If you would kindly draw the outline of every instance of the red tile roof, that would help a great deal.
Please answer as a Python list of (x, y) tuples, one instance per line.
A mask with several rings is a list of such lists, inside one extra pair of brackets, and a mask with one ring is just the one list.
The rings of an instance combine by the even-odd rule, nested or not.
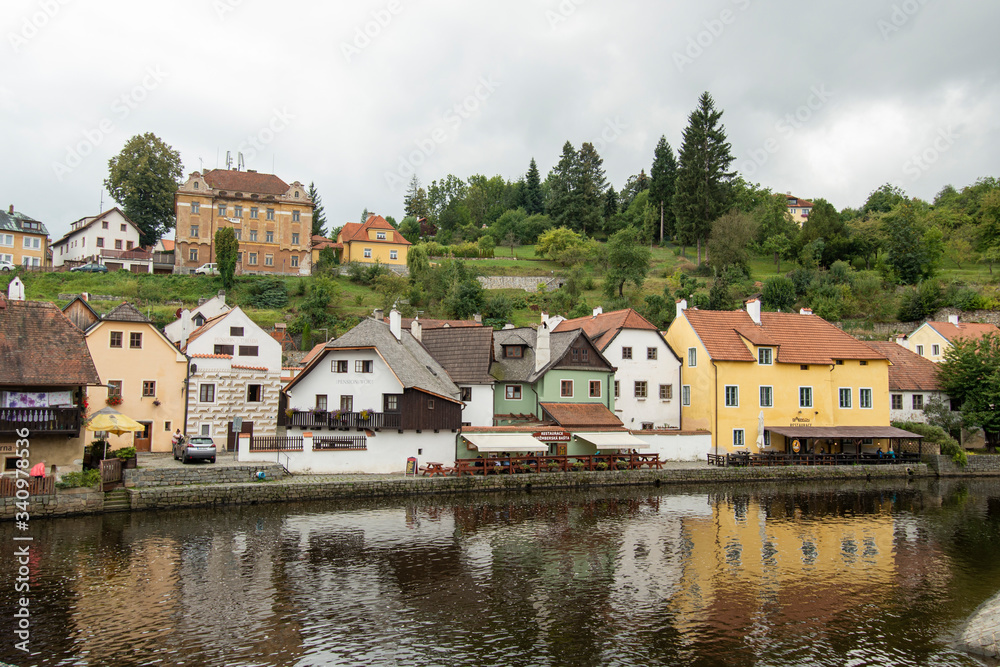
[(312, 235), (311, 240), (311, 248), (317, 250), (321, 250), (328, 247), (336, 249), (343, 249), (343, 243), (338, 243), (321, 235)]
[(621, 420), (610, 411), (607, 406), (602, 403), (551, 403), (543, 402), (539, 404), (547, 414), (560, 426), (568, 428), (607, 427), (619, 427), (623, 425)]
[(188, 345), (197, 338), (204, 334), (223, 318), (232, 311), (227, 311), (206, 320), (204, 324), (193, 331), (190, 335), (183, 351), (186, 350)]
[(950, 342), (962, 338), (976, 340), (990, 334), (1000, 334), (1000, 330), (996, 325), (988, 323), (972, 323), (960, 322), (957, 326), (949, 322), (942, 322), (928, 321), (927, 324)]
[(683, 313), (714, 360), (756, 362), (756, 358), (743, 341), (745, 339), (756, 345), (773, 346), (777, 348), (775, 359), (776, 363), (801, 364), (832, 364), (839, 359), (855, 359), (859, 360), (886, 359), (885, 355), (870, 347), (817, 316), (791, 313), (761, 313), (761, 325), (756, 325), (746, 311), (707, 311), (688, 309)]
[(203, 175), (206, 182), (214, 189), (221, 190), (273, 195), (283, 195), (288, 191), (289, 185), (273, 174), (240, 171), (228, 169), (207, 170)]
[[(377, 243), (391, 243), (399, 245), (412, 245), (396, 229), (381, 216), (371, 215), (364, 224), (352, 223), (345, 223), (336, 241), (343, 243), (358, 241)], [(369, 229), (386, 230), (386, 239), (378, 240), (369, 238), (368, 233)]]
[(793, 200), (797, 203), (787, 203), (786, 205), (789, 207), (812, 207), (815, 205), (810, 201), (795, 197), (791, 195), (785, 195), (786, 199), (790, 201)]
[(190, 357), (193, 358), (223, 359), (232, 359), (234, 355), (220, 354), (191, 354)]
[(322, 341), (314, 346), (304, 357), (301, 362), (301, 366), (304, 367), (310, 363), (312, 359), (322, 352), (326, 345), (327, 341)]
[(630, 308), (627, 309), (583, 317), (565, 320), (553, 329), (553, 332), (560, 332), (581, 329), (590, 337), (598, 348), (603, 351), (611, 342), (617, 333), (623, 329), (634, 329), (658, 331), (657, 327), (634, 310)]
[(93, 361), (83, 332), (73, 324), (53, 302), (11, 301), (0, 293), (0, 385), (26, 388), (34, 386), (99, 385), (101, 381)]
[(874, 341), (865, 343), (888, 357), (891, 364), (888, 371), (889, 381), (889, 389), (893, 391), (940, 391), (940, 385), (938, 379), (938, 366), (933, 362), (894, 342), (880, 341)]
[(266, 371), (269, 369), (266, 367), (258, 367), (238, 365), (232, 365), (231, 368), (236, 369), (248, 370), (261, 371)]

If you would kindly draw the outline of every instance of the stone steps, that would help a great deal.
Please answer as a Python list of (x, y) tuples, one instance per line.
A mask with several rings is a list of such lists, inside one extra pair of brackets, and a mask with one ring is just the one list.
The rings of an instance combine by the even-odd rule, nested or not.
[(125, 489), (117, 489), (104, 494), (104, 512), (110, 512), (131, 511), (131, 505), (129, 492)]

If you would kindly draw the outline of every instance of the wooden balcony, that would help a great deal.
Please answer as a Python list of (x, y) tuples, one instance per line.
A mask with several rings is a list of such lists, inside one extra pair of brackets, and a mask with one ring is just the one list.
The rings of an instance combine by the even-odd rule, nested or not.
[(79, 408), (0, 408), (0, 435), (13, 435), (20, 429), (29, 429), (29, 438), (36, 435), (51, 435), (62, 434), (74, 436), (78, 436), (81, 428), (81, 417)]
[(331, 430), (369, 429), (373, 430), (402, 428), (402, 422), (401, 413), (375, 412), (368, 413), (367, 417), (363, 417), (361, 412), (333, 412), (293, 411), (290, 417), (286, 416), (285, 424), (289, 427), (303, 429), (321, 430), (325, 428)]

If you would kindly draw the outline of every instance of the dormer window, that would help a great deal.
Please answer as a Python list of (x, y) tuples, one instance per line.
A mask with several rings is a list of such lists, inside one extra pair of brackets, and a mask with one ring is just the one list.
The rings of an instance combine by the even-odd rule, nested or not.
[(199, 189), (199, 185), (200, 185), (198, 181), (194, 181), (196, 182), (193, 182), (193, 189)]
[(504, 347), (504, 358), (523, 358), (523, 346), (517, 345), (509, 345)]
[(385, 240), (386, 238), (386, 233), (383, 231), (377, 231), (376, 234), (376, 240)]
[(773, 348), (758, 348), (758, 361), (760, 365), (773, 365)]

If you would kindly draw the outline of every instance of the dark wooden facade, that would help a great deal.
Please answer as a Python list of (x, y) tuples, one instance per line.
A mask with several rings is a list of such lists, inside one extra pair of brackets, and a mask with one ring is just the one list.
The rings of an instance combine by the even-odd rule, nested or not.
[(461, 404), (414, 389), (406, 389), (403, 394), (400, 403), (400, 410), (402, 418), (401, 425), (402, 430), (451, 430), (460, 428), (462, 420)]

